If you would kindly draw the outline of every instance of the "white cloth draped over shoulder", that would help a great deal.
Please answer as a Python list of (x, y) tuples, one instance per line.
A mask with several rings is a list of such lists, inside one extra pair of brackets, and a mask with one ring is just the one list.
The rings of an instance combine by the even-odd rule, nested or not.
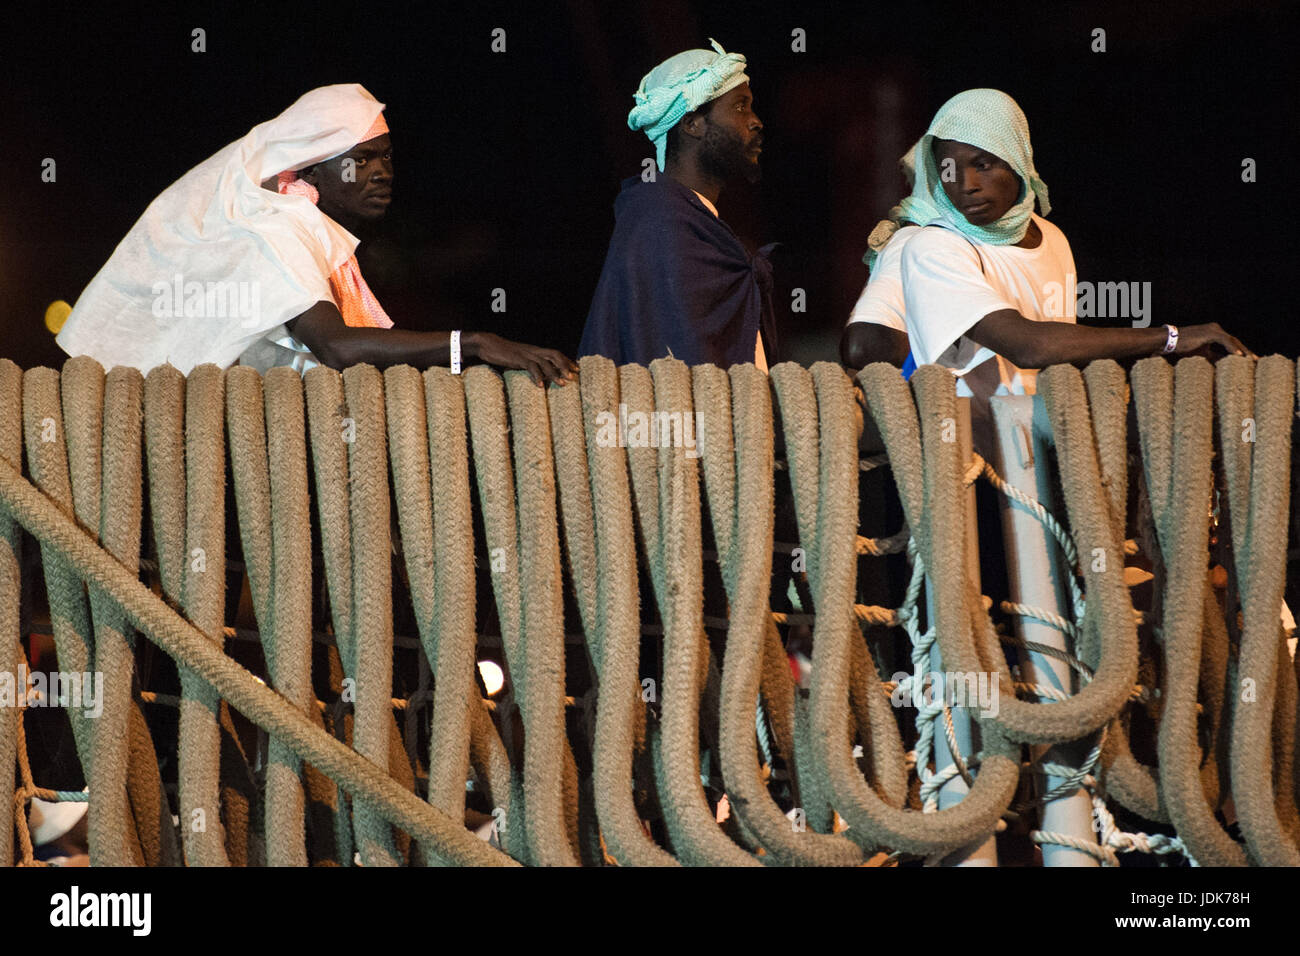
[(280, 326), (320, 301), (333, 301), (329, 276), (352, 256), (359, 240), (302, 196), (283, 195), (261, 187), (262, 182), (284, 171), (301, 169), (345, 152), (360, 141), (385, 107), (358, 84), (342, 84), (313, 89), (275, 118), (261, 124), (182, 176), (151, 203), (80, 297), (56, 341), (70, 355), (91, 355), (106, 368), (121, 364), (147, 371), (166, 362), (186, 374), (203, 362), (227, 367), (259, 339), (288, 334)]

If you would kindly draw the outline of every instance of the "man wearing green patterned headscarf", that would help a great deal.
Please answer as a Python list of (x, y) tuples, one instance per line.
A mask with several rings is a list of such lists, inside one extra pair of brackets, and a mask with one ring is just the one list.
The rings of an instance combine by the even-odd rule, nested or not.
[[(996, 245), (1019, 244), (1030, 228), (1036, 198), (1044, 217), (1050, 213), (1048, 190), (1035, 169), (1027, 122), (1022, 111), (1012, 98), (997, 89), (974, 89), (955, 95), (940, 108), (926, 133), (900, 161), (913, 181), (912, 193), (891, 210), (889, 219), (879, 224), (869, 239), (869, 249), (864, 259), (870, 267), (884, 244), (889, 241), (901, 220), (921, 225), (941, 224), (975, 241)], [(986, 152), (1015, 176), (1015, 184), (1003, 175), (1000, 184), (1016, 194), (1012, 204), (995, 219), (990, 216), (1003, 209), (1001, 203), (969, 211), (948, 195), (948, 185), (956, 182), (956, 157), (947, 146), (950, 141)], [(944, 155), (936, 158), (936, 146)]]
[(1155, 354), (1182, 354), (1206, 348), (1248, 355), (1244, 346), (1214, 323), (1179, 328), (1111, 328), (1080, 326), (1076, 322), (1072, 290), (1077, 286), (1072, 253), (1062, 231), (1042, 217), (1050, 211), (1047, 189), (1036, 169), (1025, 115), (1012, 98), (999, 90), (977, 89), (957, 94), (940, 108), (927, 131), (901, 161), (913, 180), (913, 190), (872, 233), (865, 259), (873, 272), (843, 337), (840, 351), (847, 364), (858, 365), (874, 358), (863, 345), (871, 325), (904, 331), (914, 365), (941, 364), (959, 376), (958, 393), (971, 398), (978, 451), (981, 425), (988, 425), (988, 399), (994, 394), (1034, 393), (1036, 369), (1060, 363), (1084, 364), (1097, 358), (1130, 359)]
[(776, 347), (771, 270), (765, 246), (752, 255), (718, 213), (719, 196), (732, 182), (758, 182), (764, 129), (754, 111), (745, 58), (712, 42), (713, 50), (692, 49), (673, 56), (644, 75), (637, 89), (627, 123), (632, 130), (644, 132), (655, 148), (655, 166), (625, 180), (615, 205), (616, 224), (579, 347), (579, 355), (600, 354), (618, 363), (647, 363), (669, 354), (689, 364), (712, 363), (722, 367), (751, 362), (764, 370)]
[(668, 134), (688, 113), (693, 113), (736, 88), (750, 83), (745, 70), (747, 61), (743, 55), (725, 52), (717, 41), (710, 39), (713, 50), (695, 49), (682, 52), (663, 62), (644, 76), (634, 96), (636, 104), (629, 114), (628, 125), (631, 130), (644, 132), (655, 146), (657, 167), (661, 173), (665, 170)]

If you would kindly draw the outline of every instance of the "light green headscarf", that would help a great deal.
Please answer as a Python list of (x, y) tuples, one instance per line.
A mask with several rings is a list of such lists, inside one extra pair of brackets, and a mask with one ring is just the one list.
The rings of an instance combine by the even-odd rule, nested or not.
[[(889, 218), (878, 223), (868, 239), (869, 249), (862, 259), (872, 268), (877, 256), (898, 229), (900, 220), (923, 225), (940, 223), (963, 234), (972, 241), (1002, 246), (1019, 242), (1027, 232), (1036, 197), (1044, 217), (1050, 212), (1048, 189), (1035, 170), (1027, 120), (1017, 103), (1008, 95), (995, 89), (973, 89), (957, 94), (940, 107), (925, 135), (900, 160), (913, 185), (912, 193), (890, 211)], [(1007, 162), (1023, 183), (1020, 199), (999, 220), (984, 226), (972, 225), (945, 195), (931, 145), (935, 138), (964, 142), (984, 150)]]
[(745, 71), (746, 59), (743, 55), (725, 52), (719, 43), (709, 38), (715, 52), (696, 48), (677, 54), (656, 67), (643, 77), (634, 97), (637, 105), (629, 113), (628, 124), (633, 131), (643, 130), (655, 145), (658, 170), (664, 171), (667, 133), (687, 113), (749, 81)]

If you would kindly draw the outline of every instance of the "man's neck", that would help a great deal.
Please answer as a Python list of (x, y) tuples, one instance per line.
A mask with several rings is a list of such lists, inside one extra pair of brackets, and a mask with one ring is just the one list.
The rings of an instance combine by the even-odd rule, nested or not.
[(367, 224), (348, 215), (339, 210), (328, 207), (322, 207), (318, 204), (320, 211), (360, 240), (365, 238), (365, 235), (368, 231)]
[(1040, 229), (1035, 222), (1031, 219), (1029, 226), (1023, 238), (1015, 244), (1018, 247), (1031, 249), (1036, 248), (1042, 243), (1042, 234)]
[(716, 207), (724, 185), (723, 181), (703, 172), (693, 156), (679, 158), (674, 157), (666, 162), (665, 173), (676, 181), (705, 197)]

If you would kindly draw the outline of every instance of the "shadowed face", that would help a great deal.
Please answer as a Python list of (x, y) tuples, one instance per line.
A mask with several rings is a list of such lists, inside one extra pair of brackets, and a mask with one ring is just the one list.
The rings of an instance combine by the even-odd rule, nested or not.
[(763, 125), (753, 110), (752, 94), (748, 83), (744, 83), (709, 103), (707, 108), (700, 111), (706, 123), (700, 149), (700, 164), (705, 171), (725, 181), (742, 179), (755, 184), (761, 179), (760, 157), (763, 140)]
[(386, 133), (358, 144), (345, 153), (303, 171), (300, 176), (317, 189), (320, 197), (318, 208), (346, 228), (355, 231), (355, 227), (377, 221), (385, 215), (392, 198), (393, 164), (390, 135)]
[(963, 142), (934, 138), (933, 153), (941, 184), (948, 198), (972, 225), (985, 226), (997, 221), (1020, 200), (1024, 187), (1022, 181), (1005, 161), (982, 149)]

